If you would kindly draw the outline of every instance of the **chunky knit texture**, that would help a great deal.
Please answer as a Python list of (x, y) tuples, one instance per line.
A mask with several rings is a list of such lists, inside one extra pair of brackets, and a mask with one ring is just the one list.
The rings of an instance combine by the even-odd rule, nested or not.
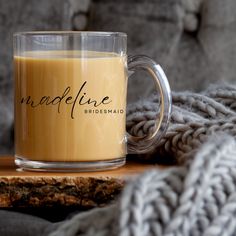
[[(234, 138), (236, 134), (236, 87), (230, 86), (223, 86), (210, 89), (202, 94), (186, 93), (173, 93), (173, 111), (169, 128), (162, 140), (154, 146), (152, 158), (159, 153), (172, 156), (179, 165), (162, 170), (152, 170), (145, 173), (127, 185), (122, 194), (119, 201), (112, 205), (101, 209), (95, 209), (75, 216), (58, 227), (50, 236), (72, 236), (79, 235), (88, 236), (92, 235), (103, 236), (111, 236), (115, 235), (126, 236), (208, 236), (230, 236), (236, 235), (236, 143)], [(156, 106), (157, 100), (154, 94), (148, 101), (140, 102), (131, 106), (128, 111), (128, 130), (135, 135), (141, 135), (151, 132), (157, 112)]]
[[(189, 92), (173, 93), (173, 109), (169, 128), (165, 136), (160, 142), (154, 143), (153, 150), (154, 154), (164, 154), (165, 156), (169, 154), (178, 163), (183, 163), (188, 156), (193, 156), (198, 149), (200, 145), (206, 141), (208, 137), (217, 132), (223, 132), (236, 137), (236, 87), (224, 85), (226, 86), (213, 87), (201, 94)], [(128, 111), (128, 118), (127, 129), (134, 135), (143, 135), (151, 132), (157, 112), (156, 106), (157, 102), (157, 96), (153, 95), (148, 101), (142, 101), (130, 107)]]
[(184, 167), (172, 168), (167, 171), (155, 171), (146, 173), (133, 183), (124, 191), (119, 208), (122, 209), (120, 216), (120, 235), (199, 235), (234, 235), (236, 226), (234, 220), (235, 210), (234, 203), (236, 195), (235, 190), (236, 164), (234, 159), (236, 154), (235, 147), (235, 142), (229, 138), (213, 140), (200, 150), (195, 159), (191, 164)]
[[(236, 236), (236, 143), (235, 139), (236, 131), (236, 87), (230, 86), (223, 86), (210, 89), (202, 94), (186, 93), (173, 93), (173, 111), (169, 128), (166, 134), (160, 142), (154, 143), (152, 152), (148, 158), (156, 158), (163, 154), (162, 158), (169, 156), (176, 165), (165, 169), (150, 170), (128, 184), (117, 202), (105, 208), (99, 208), (78, 214), (64, 222), (55, 224), (50, 224), (44, 221), (34, 220), (29, 216), (20, 216), (16, 214), (3, 212), (10, 222), (14, 222), (14, 226), (21, 224), (27, 235), (48, 235), (49, 231), (51, 236), (95, 236), (153, 236)], [(154, 120), (158, 112), (157, 105), (158, 101), (157, 96), (153, 95), (148, 100), (139, 102), (129, 107), (127, 117), (127, 128), (134, 135), (142, 135), (152, 131)], [(14, 227), (9, 227), (10, 231), (1, 235), (13, 235)], [(0, 222), (0, 231), (7, 227), (8, 223), (1, 227), (2, 218)]]

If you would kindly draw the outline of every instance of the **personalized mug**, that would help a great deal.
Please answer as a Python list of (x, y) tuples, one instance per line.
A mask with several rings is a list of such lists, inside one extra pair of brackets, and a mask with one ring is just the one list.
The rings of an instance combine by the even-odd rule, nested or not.
[[(152, 145), (154, 141), (158, 141), (166, 131), (171, 111), (171, 93), (167, 79), (161, 67), (148, 57), (144, 56), (135, 56), (127, 57), (126, 51), (127, 45), (127, 37), (126, 33), (112, 32), (60, 32), (23, 32), (14, 34), (14, 60), (15, 82), (15, 164), (25, 170), (52, 171), (91, 171), (111, 169), (124, 165), (128, 146), (128, 152), (137, 153), (145, 153)], [(160, 108), (153, 133), (143, 137), (134, 137), (126, 133), (126, 102), (128, 71), (133, 72), (141, 69), (149, 72), (155, 83), (160, 96)]]

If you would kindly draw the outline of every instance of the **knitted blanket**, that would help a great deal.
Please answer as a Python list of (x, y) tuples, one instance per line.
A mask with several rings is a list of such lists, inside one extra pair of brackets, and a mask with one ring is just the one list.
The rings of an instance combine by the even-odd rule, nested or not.
[[(222, 86), (212, 88), (200, 94), (187, 92), (183, 93), (173, 93), (173, 110), (170, 125), (166, 134), (160, 142), (154, 144), (152, 152), (148, 158), (154, 158), (160, 155), (164, 158), (168, 156), (176, 165), (163, 170), (151, 170), (138, 177), (126, 186), (118, 201), (112, 205), (102, 208), (98, 208), (78, 214), (64, 222), (46, 225), (39, 222), (33, 233), (24, 235), (74, 236), (79, 235), (88, 236), (92, 235), (103, 236), (111, 236), (115, 235), (126, 236), (203, 236), (230, 236), (236, 235), (236, 142), (234, 138), (236, 133), (236, 86)], [(139, 102), (130, 106), (127, 115), (127, 128), (134, 135), (141, 135), (151, 132), (158, 111), (157, 106), (158, 98), (154, 95), (147, 100)], [(0, 222), (0, 236), (2, 227)]]
[[(183, 92), (177, 93), (173, 92), (172, 95), (173, 103), (172, 114), (170, 124), (167, 132), (160, 142), (154, 143), (153, 148), (154, 157), (161, 154), (165, 154), (162, 156), (170, 156), (172, 161), (181, 164), (189, 157), (194, 156), (198, 149), (211, 135), (219, 132), (226, 133), (235, 137), (236, 135), (236, 86), (222, 85), (218, 86), (213, 86), (202, 93)], [(154, 125), (157, 112), (158, 112), (157, 107), (158, 100), (157, 96), (153, 95), (146, 101), (141, 101), (129, 107), (127, 117), (127, 129), (134, 135), (139, 135), (141, 136), (151, 131)]]

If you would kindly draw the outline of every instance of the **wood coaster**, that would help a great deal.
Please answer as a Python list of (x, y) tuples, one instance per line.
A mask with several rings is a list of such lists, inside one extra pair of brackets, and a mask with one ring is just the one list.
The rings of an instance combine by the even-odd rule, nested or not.
[(108, 171), (98, 172), (68, 173), (63, 173), (33, 172), (20, 170), (15, 166), (13, 157), (0, 157), (0, 207), (9, 207), (13, 208), (26, 207), (76, 207), (89, 208), (97, 206), (103, 206), (110, 203), (118, 197), (127, 181), (131, 179), (138, 174), (153, 168), (163, 169), (163, 166), (138, 162), (128, 161), (126, 165), (118, 169)]

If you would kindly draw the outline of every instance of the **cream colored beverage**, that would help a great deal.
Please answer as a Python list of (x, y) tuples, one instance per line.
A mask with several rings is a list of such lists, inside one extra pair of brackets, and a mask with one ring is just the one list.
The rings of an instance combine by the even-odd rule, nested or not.
[[(33, 32), (18, 32), (13, 35), (15, 84), (15, 165), (24, 170), (37, 171), (54, 171), (73, 172), (106, 170), (117, 168), (126, 164), (126, 153), (146, 153), (153, 149), (153, 143), (159, 141), (166, 132), (171, 111), (171, 93), (166, 75), (160, 66), (149, 57), (142, 55), (127, 56), (127, 34), (122, 32), (68, 31), (38, 31)], [(148, 79), (153, 78), (159, 102), (157, 106), (158, 114), (150, 119), (148, 108), (141, 116), (145, 118), (147, 113), (147, 121), (141, 120), (139, 108), (131, 111), (128, 124), (131, 134), (126, 133), (126, 99), (128, 75), (144, 70), (149, 73)]]
[(126, 57), (113, 53), (109, 53), (82, 51), (38, 51), (36, 52), (28, 52), (23, 55), (14, 57), (15, 79), (15, 148), (16, 156), (22, 156), (31, 160), (41, 161), (84, 162), (88, 161), (107, 160), (122, 157), (126, 155), (125, 136), (126, 85), (127, 87), (126, 62)]

